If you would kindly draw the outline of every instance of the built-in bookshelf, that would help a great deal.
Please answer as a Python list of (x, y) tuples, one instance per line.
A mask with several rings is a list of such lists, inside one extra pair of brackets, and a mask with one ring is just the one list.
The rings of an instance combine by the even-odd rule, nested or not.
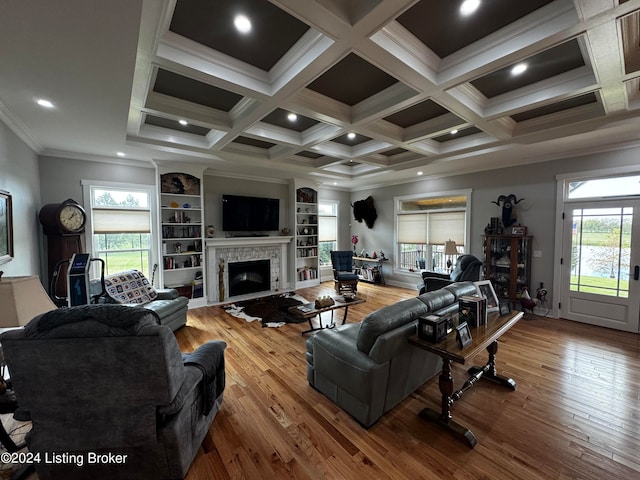
[(160, 193), (162, 280), (163, 288), (175, 288), (180, 294), (190, 299), (190, 306), (198, 306), (207, 304), (204, 297), (205, 287), (205, 279), (203, 273), (205, 266), (203, 243), (204, 236), (203, 219), (203, 206), (201, 188), (201, 179), (189, 173), (171, 171), (160, 175)]
[(319, 275), (318, 228), (318, 191), (315, 187), (296, 184), (294, 192), (295, 196), (294, 231), (295, 265), (295, 274), (296, 288), (319, 284), (320, 280)]

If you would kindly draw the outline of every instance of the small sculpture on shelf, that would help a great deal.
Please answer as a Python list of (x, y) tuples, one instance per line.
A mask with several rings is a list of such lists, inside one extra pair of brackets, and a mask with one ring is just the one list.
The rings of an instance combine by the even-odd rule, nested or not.
[(357, 256), (356, 249), (356, 247), (358, 243), (358, 235), (352, 235), (351, 243), (353, 244), (353, 256)]

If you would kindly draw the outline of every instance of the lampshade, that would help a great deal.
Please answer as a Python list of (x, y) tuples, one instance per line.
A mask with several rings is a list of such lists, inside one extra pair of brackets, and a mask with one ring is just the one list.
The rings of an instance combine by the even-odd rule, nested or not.
[(457, 255), (458, 253), (455, 241), (450, 240), (445, 242), (444, 254), (448, 256), (451, 255)]
[(47, 294), (37, 276), (22, 276), (20, 277), (0, 277), (0, 328), (11, 327), (24, 326), (33, 318), (37, 315), (56, 309), (56, 306)]

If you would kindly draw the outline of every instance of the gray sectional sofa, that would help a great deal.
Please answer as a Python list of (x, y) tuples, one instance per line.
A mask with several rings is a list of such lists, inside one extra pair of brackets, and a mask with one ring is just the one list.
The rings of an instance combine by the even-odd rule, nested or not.
[(336, 403), (365, 427), (370, 427), (382, 416), (440, 371), (442, 364), (440, 357), (410, 345), (407, 339), (416, 332), (418, 317), (430, 314), (445, 314), (457, 311), (459, 296), (476, 294), (474, 282), (460, 282), (382, 308), (367, 315), (361, 323), (346, 324), (335, 328), (322, 330), (306, 341), (307, 378), (310, 385)]

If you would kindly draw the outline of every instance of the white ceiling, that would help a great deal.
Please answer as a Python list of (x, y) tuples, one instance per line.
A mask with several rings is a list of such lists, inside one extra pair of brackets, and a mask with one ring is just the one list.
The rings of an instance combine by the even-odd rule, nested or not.
[[(310, 27), (308, 33), (268, 73), (178, 35), (168, 30), (176, 0), (3, 0), (0, 6), (0, 118), (40, 155), (121, 162), (115, 152), (126, 152), (125, 161), (201, 163), (212, 172), (279, 178), (306, 177), (321, 183), (347, 188), (413, 179), (419, 170), (426, 176), (478, 171), (637, 145), (640, 137), (638, 117), (638, 40), (640, 0), (632, 0), (619, 5), (617, 0), (558, 0), (491, 35), (441, 59), (394, 20), (415, 4), (416, 0), (275, 0), (271, 2)], [(493, 98), (486, 98), (469, 82), (572, 39), (578, 39), (586, 66)], [(310, 90), (306, 86), (352, 52), (398, 80), (400, 85), (350, 107)], [(229, 114), (152, 92), (158, 67), (243, 96), (243, 100)], [(459, 129), (476, 125), (480, 133), (445, 142), (433, 140), (451, 129), (451, 113), (416, 127), (400, 128), (383, 118), (429, 98), (456, 116)], [(594, 91), (599, 102), (517, 123), (511, 115)], [(297, 134), (260, 120), (279, 107), (322, 122), (321, 127)], [(145, 124), (144, 117), (151, 114), (172, 120), (183, 118), (210, 131), (202, 136)], [(352, 148), (331, 140), (351, 130), (372, 139)], [(238, 135), (275, 144), (267, 150), (233, 142)], [(51, 99), (55, 107), (46, 111), (34, 103), (39, 98)], [(318, 160), (299, 156), (301, 150), (323, 154)], [(404, 152), (394, 157), (383, 152), (400, 147)]]

